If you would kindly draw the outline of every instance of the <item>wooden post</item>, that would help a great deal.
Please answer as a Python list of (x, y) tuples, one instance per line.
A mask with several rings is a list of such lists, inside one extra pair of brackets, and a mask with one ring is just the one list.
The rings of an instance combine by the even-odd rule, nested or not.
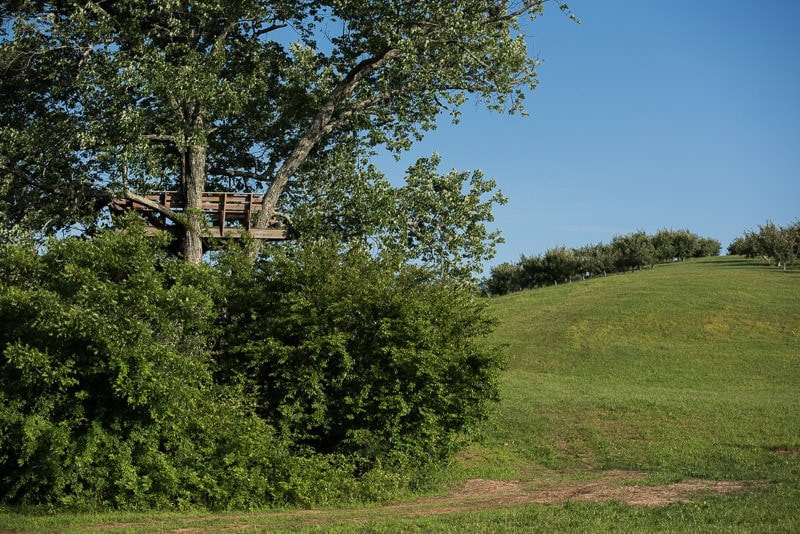
[(253, 193), (247, 193), (247, 214), (245, 223), (245, 227), (249, 232), (251, 225), (252, 214), (253, 204)]
[(221, 201), (222, 205), (221, 206), (221, 210), (219, 215), (220, 237), (224, 236), (224, 231), (226, 218), (227, 214), (226, 215), (227, 207), (227, 199), (228, 193), (222, 191), (221, 195), (222, 197)]

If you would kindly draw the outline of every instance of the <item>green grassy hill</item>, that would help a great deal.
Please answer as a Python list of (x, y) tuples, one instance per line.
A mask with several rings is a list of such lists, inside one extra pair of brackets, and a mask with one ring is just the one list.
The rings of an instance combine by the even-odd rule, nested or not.
[[(576, 503), (518, 508), (500, 515), (488, 511), (460, 519), (462, 526), (493, 525), (501, 530), (656, 531), (799, 531), (800, 523), (800, 272), (786, 272), (740, 257), (718, 257), (660, 266), (654, 269), (513, 294), (491, 300), (489, 305), (500, 321), (492, 341), (506, 345), (510, 360), (502, 384), (502, 401), (485, 429), (484, 440), (461, 456), (461, 476), (528, 480), (534, 489), (538, 478), (592, 480), (611, 470), (638, 471), (644, 476), (633, 484), (662, 485), (691, 479), (751, 481), (751, 490), (737, 495), (711, 495), (697, 502), (642, 509), (610, 503)], [(444, 520), (430, 524), (447, 530)]]
[(488, 446), (522, 460), (552, 468), (641, 469), (666, 478), (686, 477), (789, 480), (800, 479), (798, 455), (779, 453), (800, 450), (800, 272), (785, 273), (742, 258), (722, 257), (661, 266), (649, 270), (514, 294), (490, 301), (500, 323), (493, 340), (507, 344), (510, 360), (504, 380), (502, 402), (488, 432)]

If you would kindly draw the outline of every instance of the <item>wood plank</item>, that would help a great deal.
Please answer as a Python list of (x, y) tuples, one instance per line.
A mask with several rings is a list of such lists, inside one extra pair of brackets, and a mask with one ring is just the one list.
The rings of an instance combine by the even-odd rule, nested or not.
[(248, 231), (245, 227), (228, 227), (220, 229), (219, 225), (207, 228), (211, 237), (226, 238), (241, 238), (245, 233), (249, 232), (252, 237), (257, 239), (272, 240), (283, 240), (288, 239), (288, 230), (284, 228), (270, 228), (262, 229), (252, 228)]
[[(288, 230), (283, 228), (275, 228), (261, 229), (251, 228), (249, 232), (251, 236), (257, 239), (270, 240), (284, 240), (288, 239)], [(207, 227), (209, 238), (230, 238), (237, 239), (242, 238), (247, 230), (241, 227), (224, 228), (222, 232), (218, 226)], [(166, 230), (159, 228), (148, 226), (144, 231), (149, 235), (158, 235)]]

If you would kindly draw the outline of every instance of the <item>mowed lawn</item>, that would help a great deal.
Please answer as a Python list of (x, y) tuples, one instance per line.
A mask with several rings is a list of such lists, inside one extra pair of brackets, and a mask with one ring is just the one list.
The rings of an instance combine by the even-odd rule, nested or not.
[(519, 293), (491, 300), (491, 308), (500, 320), (494, 340), (507, 344), (510, 360), (503, 384), (503, 400), (488, 431), (488, 447), (550, 468), (641, 469), (669, 478), (691, 477), (798, 481), (800, 445), (800, 272), (786, 273), (743, 258), (722, 257), (661, 266), (654, 269)]
[[(270, 531), (396, 532), (597, 531), (626, 532), (800, 532), (800, 271), (784, 272), (743, 257), (719, 257), (658, 266), (653, 269), (522, 292), (487, 301), (499, 324), (491, 342), (505, 345), (509, 363), (502, 380), (502, 399), (482, 432), (480, 442), (470, 446), (437, 478), (449, 500), (426, 500), (387, 507), (327, 510), (318, 515), (262, 513), (197, 517), (164, 516), (64, 517), (74, 530), (104, 523), (113, 530), (140, 531), (193, 528), (200, 532), (233, 527)], [(723, 494), (711, 491), (677, 502), (654, 506), (636, 506), (613, 499), (581, 500), (581, 484), (605, 479), (635, 473), (625, 484), (658, 489), (687, 480), (742, 482), (747, 490)], [(468, 479), (496, 482), (513, 481), (516, 485), (507, 502), (458, 493)], [(518, 498), (572, 483), (576, 498), (562, 498), (548, 504)], [(17, 519), (5, 525), (47, 529), (56, 519)]]

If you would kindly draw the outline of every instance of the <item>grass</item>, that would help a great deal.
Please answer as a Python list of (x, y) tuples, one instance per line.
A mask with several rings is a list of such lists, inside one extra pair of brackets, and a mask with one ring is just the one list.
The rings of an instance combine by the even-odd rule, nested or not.
[(775, 455), (775, 450), (800, 448), (800, 273), (782, 273), (736, 258), (715, 259), (662, 266), (652, 270), (520, 293), (491, 302), (500, 321), (495, 340), (508, 343), (512, 359), (503, 384), (503, 401), (487, 433), (486, 446), (517, 458), (556, 469), (643, 469), (671, 478), (696, 477), (723, 479), (798, 479), (798, 458)]
[(546, 478), (562, 483), (595, 480), (609, 470), (641, 471), (645, 475), (632, 483), (659, 485), (690, 479), (751, 481), (751, 489), (743, 493), (701, 496), (691, 501), (647, 508), (612, 502), (568, 502), (451, 509), (446, 515), (421, 515), (425, 501), (407, 509), (376, 507), (305, 512), (276, 512), (210, 516), (201, 514), (0, 514), (0, 529), (82, 531), (91, 526), (125, 522), (116, 532), (138, 532), (184, 528), (212, 531), (232, 527), (274, 531), (331, 532), (395, 532), (598, 531), (651, 532), (655, 531), (800, 532), (800, 272), (785, 273), (742, 258), (723, 257), (660, 266), (655, 269), (514, 294), (488, 301), (500, 323), (492, 341), (508, 345), (509, 365), (502, 382), (502, 400), (479, 440), (438, 476), (445, 487), (474, 478), (524, 481), (530, 490)]

